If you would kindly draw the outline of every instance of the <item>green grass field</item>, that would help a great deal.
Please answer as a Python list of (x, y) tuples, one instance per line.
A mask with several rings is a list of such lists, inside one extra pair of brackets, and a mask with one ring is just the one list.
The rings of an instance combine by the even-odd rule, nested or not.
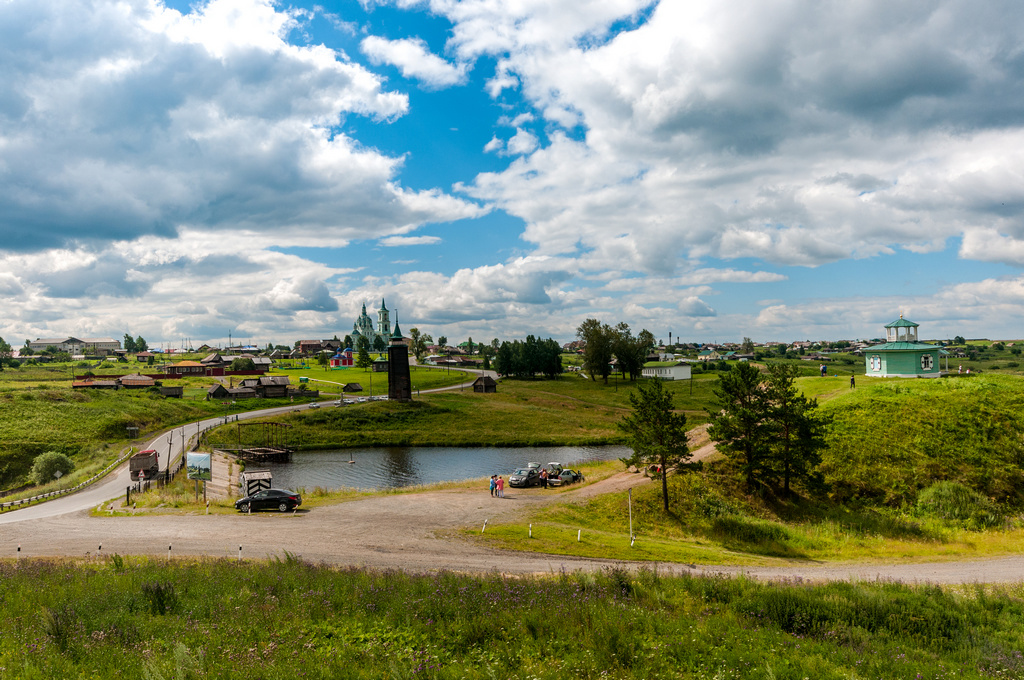
[(395, 571), (334, 570), (287, 555), (270, 562), (152, 560), (114, 556), (88, 562), (28, 560), (0, 562), (0, 680), (119, 677), (165, 679), (306, 677), (310, 678), (539, 679), (768, 678), (782, 680), (860, 678), (971, 678), (1022, 677), (1024, 666), (1020, 631), (1024, 625), (1024, 593), (1019, 585), (952, 588), (877, 583), (791, 584), (716, 577), (668, 577), (653, 569), (633, 574), (614, 568), (596, 574), (564, 573), (538, 577), (470, 576), (451, 573), (413, 575)]

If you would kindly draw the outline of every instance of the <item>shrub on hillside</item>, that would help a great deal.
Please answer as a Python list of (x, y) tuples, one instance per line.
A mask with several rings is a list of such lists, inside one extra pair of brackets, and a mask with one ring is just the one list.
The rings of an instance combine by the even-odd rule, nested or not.
[(992, 528), (1003, 523), (1004, 517), (998, 507), (987, 498), (975, 491), (957, 482), (943, 481), (932, 485), (924, 489), (918, 494), (917, 511), (923, 515), (961, 522), (970, 527), (978, 529)]
[(31, 469), (30, 476), (35, 483), (41, 485), (55, 480), (55, 473), (60, 472), (62, 476), (71, 472), (75, 467), (73, 461), (64, 454), (56, 451), (50, 451), (39, 455), (35, 458)]

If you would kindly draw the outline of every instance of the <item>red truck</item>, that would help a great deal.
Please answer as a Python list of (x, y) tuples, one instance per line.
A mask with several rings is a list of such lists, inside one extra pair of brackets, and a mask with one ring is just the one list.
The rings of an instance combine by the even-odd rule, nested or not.
[(160, 470), (158, 459), (158, 452), (153, 449), (141, 451), (133, 455), (129, 461), (130, 476), (132, 481), (138, 481), (141, 473), (146, 480), (152, 480), (159, 474)]

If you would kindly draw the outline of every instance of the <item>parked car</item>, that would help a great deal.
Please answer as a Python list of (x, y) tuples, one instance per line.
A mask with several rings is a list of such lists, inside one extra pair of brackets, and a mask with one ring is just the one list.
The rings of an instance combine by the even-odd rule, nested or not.
[(509, 476), (508, 480), (511, 487), (523, 487), (536, 486), (540, 484), (540, 477), (537, 468), (518, 468), (513, 474)]
[(235, 502), (235, 508), (241, 512), (257, 511), (263, 509), (276, 509), (282, 512), (287, 512), (301, 505), (302, 501), (301, 497), (298, 493), (285, 489), (271, 489), (263, 489), (252, 495), (240, 499)]
[(558, 486), (584, 481), (584, 477), (582, 473), (569, 469), (562, 469), (558, 475), (550, 478), (548, 481), (549, 485)]
[(310, 409), (316, 409), (320, 408), (320, 404), (317, 402), (311, 402), (309, 406)]

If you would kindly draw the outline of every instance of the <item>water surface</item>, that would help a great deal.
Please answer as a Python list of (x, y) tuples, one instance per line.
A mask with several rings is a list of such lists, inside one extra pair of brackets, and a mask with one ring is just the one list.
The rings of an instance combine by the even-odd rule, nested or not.
[(506, 478), (517, 468), (529, 462), (558, 462), (567, 468), (580, 463), (613, 460), (630, 455), (630, 450), (623, 446), (600, 446), (596, 447), (512, 447), (504, 448), (482, 447), (390, 447), (297, 452), (289, 463), (267, 465), (273, 474), (273, 486), (280, 488), (321, 488), (332, 489), (350, 488), (376, 490), (486, 477), (496, 473)]

